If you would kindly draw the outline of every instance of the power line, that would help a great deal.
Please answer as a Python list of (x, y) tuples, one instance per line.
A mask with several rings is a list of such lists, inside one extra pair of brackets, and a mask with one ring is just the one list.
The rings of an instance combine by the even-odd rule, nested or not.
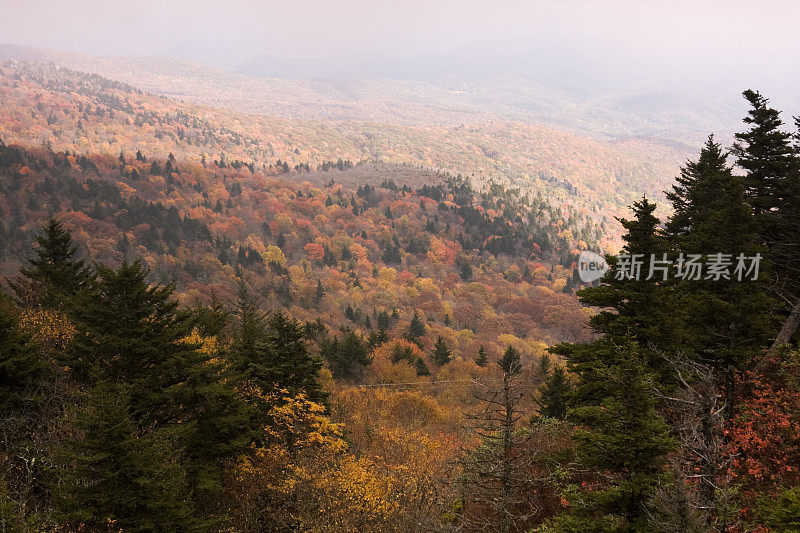
[(456, 383), (465, 383), (472, 382), (472, 379), (464, 379), (460, 380), (449, 380), (433, 381), (411, 382), (388, 383), (366, 384), (358, 385), (359, 388), (388, 388), (404, 386), (427, 385), (432, 385)]

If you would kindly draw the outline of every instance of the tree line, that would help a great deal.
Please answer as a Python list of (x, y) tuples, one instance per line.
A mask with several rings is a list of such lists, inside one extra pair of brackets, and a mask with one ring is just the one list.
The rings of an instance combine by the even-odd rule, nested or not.
[[(590, 321), (599, 339), (587, 344), (562, 344), (552, 350), (565, 358), (573, 380), (565, 418), (573, 424), (577, 466), (573, 475), (594, 473), (594, 481), (569, 486), (564, 511), (546, 523), (549, 531), (734, 531), (766, 526), (785, 531), (797, 529), (800, 512), (800, 490), (794, 466), (800, 458), (797, 351), (789, 345), (796, 335), (800, 297), (796, 247), (800, 216), (800, 137), (785, 131), (778, 113), (761, 94), (748, 90), (743, 93), (750, 106), (745, 129), (727, 151), (710, 136), (696, 159), (687, 163), (667, 196), (674, 210), (663, 223), (654, 216), (656, 205), (644, 197), (633, 205), (633, 218), (626, 220), (623, 253), (679, 259), (693, 253), (705, 258), (717, 253), (764, 256), (757, 280), (677, 277), (647, 280), (619, 276), (619, 259), (608, 256), (611, 268), (601, 285), (577, 292), (582, 302), (601, 310)], [(763, 396), (764, 386), (778, 395), (771, 400)], [(766, 452), (781, 449), (773, 458)]]
[[(0, 308), (0, 371), (4, 459), (3, 526), (14, 531), (16, 511), (20, 530), (25, 530), (25, 520), (44, 513), (63, 528), (91, 530), (114, 528), (125, 531), (198, 531), (221, 526), (229, 511), (219, 504), (226, 465), (259, 441), (274, 394), (299, 395), (325, 406), (327, 397), (317, 379), (322, 362), (307, 351), (302, 325), (280, 312), (265, 315), (254, 304), (245, 284), (241, 284), (234, 326), (221, 303), (181, 310), (173, 298), (174, 286), (147, 283), (148, 271), (140, 261), (124, 262), (116, 269), (99, 264), (89, 265), (77, 257), (77, 247), (58, 221), (51, 220), (37, 240), (36, 255), (10, 284), (16, 300), (4, 294)], [(205, 349), (202, 342), (230, 333), (234, 338), (225, 352)], [(50, 341), (63, 333), (70, 336), (66, 347), (54, 346)]]

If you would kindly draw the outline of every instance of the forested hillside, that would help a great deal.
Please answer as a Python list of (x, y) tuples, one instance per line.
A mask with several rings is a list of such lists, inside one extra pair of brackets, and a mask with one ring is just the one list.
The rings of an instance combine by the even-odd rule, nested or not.
[[(179, 111), (165, 112), (162, 101), (98, 77), (28, 78), (21, 74), (6, 78), (2, 127), (16, 143), (0, 142), (0, 264), (15, 302), (3, 300), (5, 378), (14, 382), (3, 427), (13, 438), (4, 452), (3, 525), (47, 528), (155, 530), (232, 528), (247, 531), (304, 529), (414, 531), (419, 524), (453, 523), (457, 477), (451, 469), (463, 450), (476, 445), (468, 417), (484, 404), (472, 395), (478, 378), (487, 391), (503, 374), (496, 361), (525, 366), (522, 405), (533, 412), (533, 395), (551, 367), (547, 347), (557, 342), (587, 340), (589, 311), (574, 298), (573, 264), (579, 250), (598, 249), (603, 228), (572, 208), (552, 206), (543, 196), (492, 181), (404, 165), (336, 159), (297, 163), (276, 159), (263, 142)], [(131, 485), (109, 479), (117, 471), (141, 480)], [(106, 462), (96, 453), (113, 445)]]
[[(463, 139), (429, 129), (255, 118), (171, 101), (110, 80), (49, 65), (5, 62), (0, 69), (0, 382), (0, 531), (332, 531), (668, 532), (797, 530), (800, 525), (800, 394), (796, 340), (800, 314), (796, 237), (800, 222), (800, 141), (760, 93), (745, 91), (750, 113), (730, 150), (710, 138), (663, 196), (672, 207), (665, 217), (642, 191), (636, 165), (621, 174), (598, 145), (541, 142), (517, 149), (513, 160), (565, 161), (563, 168), (530, 184), (502, 154), (511, 144), (543, 132), (526, 126), (513, 134), (492, 125), (453, 128)], [(618, 221), (624, 247), (602, 280), (581, 285), (575, 263), (581, 251), (603, 252), (615, 230), (596, 206), (623, 202), (639, 187), (632, 213)], [(744, 257), (758, 258), (760, 269), (736, 277)], [(566, 177), (583, 169), (598, 179), (574, 183)]]
[(642, 192), (659, 199), (677, 170), (677, 162), (688, 156), (686, 146), (632, 139), (603, 143), (532, 124), (482, 121), (442, 126), (404, 126), (373, 122), (286, 119), (247, 115), (180, 102), (147, 94), (128, 85), (49, 64), (4, 61), (0, 81), (4, 104), (0, 112), (0, 137), (7, 143), (17, 142), (43, 144), (57, 151), (69, 150), (84, 155), (93, 152), (109, 155), (132, 154), (137, 150), (163, 160), (170, 152), (193, 161), (218, 159), (223, 152), (226, 157), (269, 167), (280, 160), (291, 168), (301, 165), (317, 166), (328, 160), (372, 161), (403, 164), (500, 181), (546, 197), (552, 204), (572, 206), (600, 223), (605, 221), (614, 243), (621, 230), (613, 216), (623, 214), (625, 208)]
[[(572, 285), (571, 265), (578, 250), (596, 244), (600, 229), (576, 214), (566, 218), (540, 198), (533, 199), (495, 183), (479, 194), (463, 178), (426, 175), (429, 183), (414, 189), (409, 185), (398, 186), (391, 177), (395, 168), (363, 164), (370, 178), (353, 190), (335, 182), (355, 169), (308, 173), (327, 182), (318, 186), (289, 179), (297, 172), (264, 176), (237, 162), (183, 163), (175, 158), (152, 160), (139, 151), (132, 159), (79, 156), (1, 145), (0, 166), (4, 178), (0, 200), (4, 221), (0, 230), (1, 256), (6, 276), (15, 272), (29, 253), (35, 234), (50, 217), (56, 217), (71, 231), (88, 258), (114, 265), (125, 259), (143, 259), (153, 271), (154, 280), (177, 282), (185, 304), (215, 292), (219, 298), (230, 299), (237, 277), (245, 278), (265, 299), (293, 310), (299, 318), (314, 320), (321, 316), (334, 329), (343, 324), (346, 307), (356, 308), (351, 326), (364, 329), (381, 312), (408, 314), (416, 308), (431, 322), (448, 322), (449, 337), (464, 331), (465, 350), (476, 350), (480, 340), (495, 342), (497, 334), (510, 334), (539, 341), (580, 337), (584, 314), (566, 293)], [(489, 334), (475, 339), (480, 330)]]

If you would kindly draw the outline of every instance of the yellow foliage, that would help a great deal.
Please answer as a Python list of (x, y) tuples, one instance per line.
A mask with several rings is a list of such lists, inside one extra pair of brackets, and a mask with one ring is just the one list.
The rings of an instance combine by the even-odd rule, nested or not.
[(449, 302), (442, 302), (442, 312), (446, 315), (450, 316), (451, 318), (453, 315), (453, 311), (452, 307)]
[(419, 278), (414, 282), (414, 287), (417, 291), (422, 292), (428, 291), (440, 295), (440, 292), (439, 288), (432, 278)]
[(384, 267), (379, 270), (379, 276), (378, 274), (379, 279), (384, 281), (391, 282), (395, 280), (397, 275), (397, 271), (393, 268), (389, 267)]
[(515, 283), (520, 281), (522, 277), (520, 269), (517, 265), (513, 265), (506, 270), (504, 274), (506, 279), (511, 282)]
[(20, 317), (20, 324), (22, 328), (32, 333), (34, 338), (38, 343), (47, 348), (59, 350), (65, 349), (76, 333), (76, 329), (65, 315), (53, 310), (43, 309), (35, 309), (23, 312)]
[(553, 281), (553, 290), (556, 291), (560, 291), (566, 286), (567, 280), (564, 278), (559, 278)]
[(358, 458), (347, 452), (340, 425), (332, 423), (325, 413), (324, 407), (309, 400), (303, 395), (291, 397), (284, 394), (282, 398), (271, 397), (270, 401), (281, 401), (270, 409), (268, 418), (273, 422), (264, 430), (264, 444), (238, 460), (232, 488), (234, 500), (237, 504), (234, 514), (243, 529), (255, 523), (262, 530), (298, 529), (304, 531), (392, 531), (394, 522), (401, 509), (402, 499), (395, 489), (395, 479), (381, 471), (376, 463), (366, 458)]
[(268, 245), (266, 251), (262, 255), (264, 261), (267, 265), (274, 263), (280, 265), (281, 267), (285, 267), (287, 262), (286, 258), (282, 250), (278, 246), (274, 245)]
[(205, 337), (200, 334), (197, 328), (193, 328), (192, 332), (182, 340), (188, 344), (195, 344), (200, 346), (198, 351), (209, 356), (213, 356), (217, 354), (219, 350), (219, 344), (216, 336)]

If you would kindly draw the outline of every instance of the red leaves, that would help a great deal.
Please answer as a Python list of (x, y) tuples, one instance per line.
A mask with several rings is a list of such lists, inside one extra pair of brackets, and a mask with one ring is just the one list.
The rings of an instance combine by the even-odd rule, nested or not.
[(727, 432), (730, 450), (735, 456), (732, 466), (733, 474), (749, 490), (774, 490), (779, 486), (800, 481), (800, 393), (797, 382), (799, 365), (797, 353), (791, 353), (771, 365), (774, 370), (768, 374), (748, 372), (740, 380), (747, 393)]

